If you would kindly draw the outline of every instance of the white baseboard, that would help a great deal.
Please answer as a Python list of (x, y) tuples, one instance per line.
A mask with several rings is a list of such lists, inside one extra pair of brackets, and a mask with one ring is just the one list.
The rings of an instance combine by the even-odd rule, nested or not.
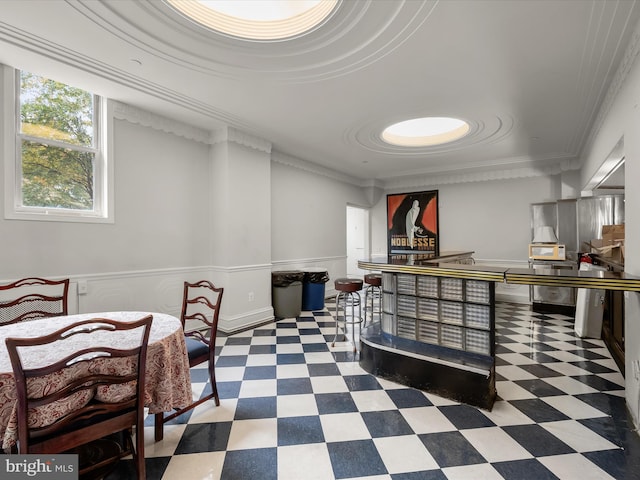
[(275, 320), (273, 307), (269, 307), (267, 308), (261, 309), (245, 313), (231, 317), (225, 317), (221, 315), (219, 318), (218, 329), (223, 332), (228, 334), (249, 329)]

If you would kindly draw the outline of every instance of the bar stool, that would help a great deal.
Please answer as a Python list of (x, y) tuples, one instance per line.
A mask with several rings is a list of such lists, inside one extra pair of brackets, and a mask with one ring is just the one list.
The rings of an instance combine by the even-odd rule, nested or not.
[(381, 287), (382, 283), (382, 275), (377, 273), (372, 273), (370, 274), (366, 274), (364, 278), (364, 283), (368, 285), (365, 288), (364, 318), (363, 322), (365, 326), (367, 322), (367, 313), (369, 314), (371, 323), (374, 323), (374, 315), (377, 314), (379, 322), (381, 318), (381, 305), (382, 291)]
[[(361, 326), (363, 320), (361, 316), (361, 299), (359, 291), (362, 289), (363, 281), (359, 279), (349, 278), (339, 278), (334, 281), (335, 289), (339, 292), (336, 298), (336, 309), (335, 313), (336, 331), (334, 339), (331, 345), (334, 348), (339, 332), (338, 328), (340, 323), (344, 324), (345, 331), (344, 333), (346, 341), (346, 333), (347, 325), (351, 325), (352, 331), (353, 352), (357, 351), (355, 340), (355, 325)], [(341, 307), (343, 312), (343, 318), (340, 318), (339, 314)], [(348, 315), (348, 308), (350, 308), (350, 315)], [(356, 306), (357, 308), (357, 317), (356, 314)]]

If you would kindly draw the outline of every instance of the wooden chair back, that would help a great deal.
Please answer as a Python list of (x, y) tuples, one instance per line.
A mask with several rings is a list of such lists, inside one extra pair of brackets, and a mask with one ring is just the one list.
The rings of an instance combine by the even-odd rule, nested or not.
[(194, 366), (214, 359), (215, 344), (221, 303), (224, 289), (215, 287), (211, 282), (204, 280), (194, 283), (184, 282), (182, 309), (180, 318), (184, 329), (186, 338), (197, 340), (208, 347), (206, 353), (200, 349), (200, 354), (189, 353), (190, 366)]
[[(123, 322), (102, 318), (98, 318), (77, 322), (44, 336), (28, 338), (7, 338), (6, 343), (13, 370), (17, 395), (18, 435), (18, 454), (47, 454), (62, 453), (115, 433), (125, 432), (125, 449), (119, 453), (118, 458), (130, 454), (134, 457), (138, 478), (145, 479), (144, 448), (144, 398), (146, 355), (152, 321), (152, 315), (147, 316), (135, 322)], [(106, 459), (91, 466), (86, 470), (96, 470), (112, 459)], [(131, 429), (136, 426), (136, 449), (133, 445)]]
[(221, 302), (224, 291), (223, 287), (215, 287), (211, 281), (202, 280), (194, 283), (184, 282), (182, 310), (180, 317), (185, 334), (185, 340), (189, 361), (191, 367), (208, 362), (208, 370), (211, 388), (211, 392), (207, 395), (201, 397), (196, 401), (167, 415), (160, 413), (155, 414), (155, 440), (160, 441), (163, 437), (163, 425), (168, 422), (208, 400), (213, 398), (217, 407), (220, 403), (215, 377), (215, 348)]
[(58, 281), (35, 277), (22, 279), (6, 285), (0, 285), (0, 326), (13, 323), (41, 318), (68, 314), (68, 301), (69, 279), (60, 280)]

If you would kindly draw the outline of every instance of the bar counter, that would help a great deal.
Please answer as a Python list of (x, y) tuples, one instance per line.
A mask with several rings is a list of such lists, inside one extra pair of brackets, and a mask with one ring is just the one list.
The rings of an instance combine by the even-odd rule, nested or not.
[(585, 271), (575, 270), (549, 270), (495, 267), (473, 264), (472, 251), (451, 251), (438, 256), (421, 254), (375, 257), (357, 262), (360, 269), (382, 272), (381, 321), (362, 328), (360, 364), (369, 373), (491, 411), (497, 393), (495, 387), (495, 283), (558, 286), (615, 290), (640, 291), (640, 279), (620, 272), (598, 271)]
[(461, 259), (470, 258), (474, 252), (470, 251), (444, 252), (438, 256), (432, 255), (395, 255), (375, 257), (358, 261), (358, 267), (365, 270), (381, 271), (471, 279), (481, 279), (512, 284), (517, 284), (587, 288), (629, 291), (640, 291), (640, 277), (629, 275), (623, 272), (601, 271), (580, 271), (576, 262), (576, 270), (562, 269), (538, 269), (494, 267), (483, 265), (453, 263)]

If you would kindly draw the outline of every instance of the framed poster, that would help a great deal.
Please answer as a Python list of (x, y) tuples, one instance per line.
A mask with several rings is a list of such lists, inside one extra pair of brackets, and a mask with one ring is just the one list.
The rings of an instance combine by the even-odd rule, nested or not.
[(423, 192), (387, 195), (387, 209), (388, 239), (387, 250), (389, 254), (409, 254), (414, 253), (439, 255), (438, 220), (438, 190)]

